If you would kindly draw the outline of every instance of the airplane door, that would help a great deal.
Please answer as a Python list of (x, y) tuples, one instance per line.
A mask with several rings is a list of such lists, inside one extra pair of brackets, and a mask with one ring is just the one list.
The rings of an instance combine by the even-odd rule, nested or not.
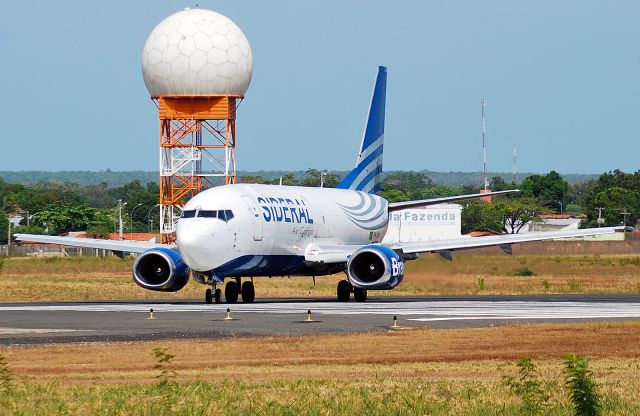
[(263, 223), (260, 217), (260, 212), (257, 205), (251, 197), (244, 194), (242, 197), (248, 207), (250, 213), (253, 219), (253, 241), (261, 241), (263, 238)]

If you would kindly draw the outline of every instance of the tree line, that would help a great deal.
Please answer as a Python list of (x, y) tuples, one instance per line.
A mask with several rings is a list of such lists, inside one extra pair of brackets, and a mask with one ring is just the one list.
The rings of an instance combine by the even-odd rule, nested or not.
[[(0, 218), (0, 242), (6, 243), (8, 236), (8, 216), (20, 213), (25, 219), (11, 232), (58, 235), (72, 231), (86, 231), (92, 237), (105, 237), (108, 233), (118, 231), (118, 200), (125, 202), (123, 213), (126, 232), (157, 231), (159, 226), (159, 185), (151, 180), (145, 186), (137, 179), (115, 188), (106, 182), (90, 185), (81, 185), (70, 182), (39, 182), (27, 185), (6, 182), (0, 178), (0, 207), (4, 214)], [(635, 225), (640, 215), (640, 170), (630, 174), (617, 170), (601, 174), (597, 179), (570, 184), (556, 171), (528, 176), (519, 183), (508, 183), (500, 176), (492, 177), (490, 185), (492, 190), (521, 189), (520, 193), (494, 198), (491, 204), (476, 200), (462, 201), (462, 233), (481, 229), (499, 232), (518, 232), (524, 224), (542, 214), (559, 213), (584, 214), (583, 227), (598, 226), (598, 215), (603, 226)], [(481, 186), (475, 182), (456, 187), (437, 184), (424, 172), (407, 172), (400, 171), (386, 174), (380, 195), (392, 202), (477, 193)], [(310, 168), (304, 177), (291, 173), (285, 173), (279, 178), (265, 178), (259, 175), (240, 176), (237, 182), (290, 185), (336, 187), (343, 174)]]

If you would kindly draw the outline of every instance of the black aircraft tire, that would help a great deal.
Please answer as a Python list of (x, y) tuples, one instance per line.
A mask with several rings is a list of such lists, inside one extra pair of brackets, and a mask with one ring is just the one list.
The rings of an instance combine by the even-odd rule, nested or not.
[(214, 297), (214, 301), (216, 304), (220, 304), (221, 302), (221, 289), (216, 289), (215, 292)]
[(205, 296), (205, 303), (207, 304), (211, 304), (213, 299), (212, 298), (212, 290), (210, 289), (206, 289)]
[(367, 298), (367, 291), (366, 289), (354, 288), (354, 298), (356, 302), (365, 302)]
[(253, 282), (249, 281), (246, 281), (242, 283), (242, 288), (241, 293), (243, 302), (246, 303), (253, 303), (255, 298), (255, 291), (254, 287)]
[(237, 303), (239, 291), (238, 285), (235, 281), (230, 281), (226, 284), (225, 289), (225, 297), (226, 303), (234, 304)]
[(338, 302), (349, 302), (350, 298), (351, 288), (352, 290), (351, 284), (346, 280), (340, 280), (337, 286), (337, 296)]

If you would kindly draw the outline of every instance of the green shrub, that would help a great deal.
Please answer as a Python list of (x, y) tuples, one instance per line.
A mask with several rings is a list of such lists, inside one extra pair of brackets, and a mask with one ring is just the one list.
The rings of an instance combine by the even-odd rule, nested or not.
[(544, 279), (542, 283), (545, 291), (549, 291), (551, 286), (551, 285), (549, 281), (550, 280)]
[(516, 270), (515, 273), (516, 276), (524, 276), (522, 277), (530, 276), (534, 276), (537, 274), (536, 273), (528, 268), (529, 267), (525, 267)]
[(601, 404), (600, 406), (601, 398), (597, 390), (597, 386), (593, 378), (592, 371), (588, 369), (588, 360), (575, 354), (570, 354), (563, 357), (564, 361), (565, 385), (569, 392), (574, 409), (575, 416), (596, 416), (600, 414)]
[(8, 366), (6, 359), (3, 355), (0, 355), (0, 392), (7, 393), (11, 391), (11, 387), (12, 375), (11, 371)]
[(157, 360), (156, 364), (154, 366), (155, 369), (160, 370), (160, 372), (156, 377), (162, 384), (166, 384), (170, 379), (176, 377), (176, 372), (173, 368), (172, 358), (173, 360), (174, 355), (168, 353), (168, 348), (160, 347), (153, 350), (155, 356)]
[(540, 375), (536, 368), (535, 364), (526, 356), (519, 359), (516, 363), (518, 370), (518, 374), (517, 378), (509, 376), (504, 376), (503, 381), (511, 393), (519, 396), (522, 400), (523, 411), (527, 414), (534, 414), (540, 412), (548, 403), (550, 395), (544, 387), (544, 383), (541, 379)]
[(477, 284), (480, 290), (482, 291), (486, 289), (485, 281), (483, 277), (478, 276), (477, 279)]

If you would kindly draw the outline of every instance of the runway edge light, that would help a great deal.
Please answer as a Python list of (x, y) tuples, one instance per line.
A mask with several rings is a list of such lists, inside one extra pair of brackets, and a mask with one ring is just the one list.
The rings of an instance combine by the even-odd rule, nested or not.
[(142, 57), (142, 71), (145, 84), (158, 110), (160, 125), (160, 150), (159, 165), (160, 187), (160, 231), (162, 244), (175, 242), (175, 227), (185, 202), (200, 191), (209, 187), (236, 182), (236, 109), (243, 99), (252, 77), (253, 59), (250, 45), (245, 35), (235, 23), (225, 16), (210, 10), (195, 8), (180, 11), (164, 19), (153, 29), (144, 46)]

